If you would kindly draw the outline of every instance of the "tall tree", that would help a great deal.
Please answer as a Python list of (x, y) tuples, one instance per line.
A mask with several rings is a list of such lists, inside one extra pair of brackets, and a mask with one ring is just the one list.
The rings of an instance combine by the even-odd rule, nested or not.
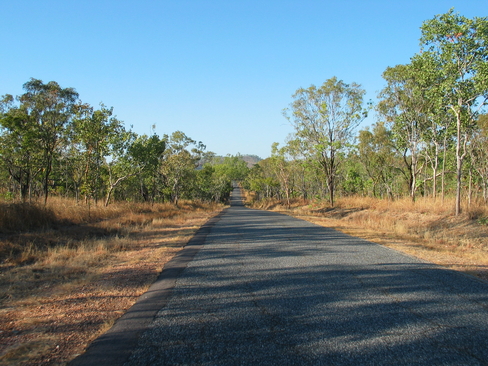
[(411, 199), (415, 200), (418, 176), (423, 167), (418, 163), (424, 143), (423, 133), (429, 125), (429, 118), (432, 107), (432, 99), (427, 96), (428, 89), (423, 87), (424, 69), (418, 60), (416, 64), (398, 65), (392, 68), (387, 68), (382, 77), (387, 81), (387, 85), (379, 95), (382, 99), (378, 105), (378, 110), (385, 118), (393, 134), (396, 148), (402, 155), (406, 167)]
[(39, 146), (42, 152), (43, 172), (43, 190), (45, 203), (47, 202), (49, 190), (49, 181), (58, 145), (65, 132), (66, 126), (73, 116), (75, 104), (78, 98), (78, 93), (72, 88), (61, 88), (58, 83), (52, 81), (46, 84), (39, 80), (33, 78), (23, 85), (25, 93), (19, 97), (21, 107), (30, 117), (36, 125), (38, 133), (38, 138)]
[(398, 171), (397, 160), (398, 155), (393, 146), (393, 141), (392, 132), (386, 128), (384, 123), (378, 122), (372, 126), (372, 132), (368, 128), (359, 132), (359, 141), (357, 146), (360, 160), (372, 184), (373, 196), (378, 195), (393, 198), (393, 181)]
[(304, 148), (303, 150), (302, 142), (298, 139), (288, 139), (286, 143), (286, 147), (285, 151), (288, 158), (290, 172), (294, 178), (293, 183), (294, 189), (296, 189), (305, 201), (310, 193), (310, 178), (308, 162), (303, 154)]
[(259, 162), (251, 168), (244, 182), (244, 187), (249, 190), (254, 192), (256, 200), (260, 200), (264, 198), (279, 197), (278, 193), (280, 185), (272, 169), (273, 164), (270, 158), (259, 161)]
[(121, 122), (116, 117), (112, 116), (113, 112), (113, 108), (108, 108), (102, 104), (100, 109), (96, 110), (92, 107), (86, 104), (81, 104), (77, 106), (77, 112), (70, 129), (70, 139), (73, 145), (77, 147), (77, 151), (80, 158), (82, 174), (82, 191), (85, 195), (86, 200), (91, 197), (98, 201), (102, 184), (101, 179), (101, 169), (110, 153), (110, 143), (115, 136), (122, 134), (124, 129)]
[(40, 154), (39, 139), (39, 131), (34, 121), (24, 108), (14, 105), (14, 98), (10, 95), (5, 95), (0, 102), (1, 111), (0, 120), (0, 155), (2, 163), (11, 178), (18, 185), (21, 199), (25, 201), (27, 197), (30, 197), (32, 184), (33, 179), (38, 175), (41, 169), (39, 158)]
[(469, 151), (471, 160), (471, 164), (473, 168), (478, 174), (481, 182), (482, 190), (482, 196), (485, 203), (488, 202), (488, 114), (482, 114), (478, 120), (478, 128), (469, 147)]
[(163, 156), (163, 162), (161, 170), (166, 183), (166, 190), (174, 204), (177, 205), (179, 200), (184, 192), (185, 184), (190, 185), (192, 175), (195, 171), (206, 147), (202, 142), (197, 142), (180, 131), (175, 131), (170, 137), (166, 136), (166, 149)]
[(158, 189), (157, 187), (159, 180), (160, 169), (162, 164), (163, 155), (166, 147), (166, 141), (155, 134), (149, 137), (145, 135), (139, 136), (136, 139), (129, 149), (129, 153), (133, 158), (136, 166), (140, 167), (141, 174), (139, 174), (139, 178), (141, 186), (141, 195), (145, 201), (150, 200), (153, 204)]
[(295, 129), (297, 138), (303, 141), (307, 154), (315, 159), (321, 168), (326, 178), (326, 183), (330, 203), (333, 207), (336, 184), (336, 175), (340, 162), (339, 154), (345, 150), (353, 135), (353, 131), (365, 117), (367, 113), (363, 106), (363, 99), (365, 92), (357, 83), (347, 84), (335, 77), (325, 81), (319, 89), (313, 85), (306, 89), (302, 88), (298, 89), (293, 96), (294, 100), (284, 114), (291, 122)]
[[(422, 53), (414, 56), (409, 64), (413, 89), (416, 90), (415, 106), (419, 112), (420, 127), (420, 137), (424, 148), (422, 152), (425, 157), (425, 161), (429, 163), (432, 172), (432, 176), (426, 179), (432, 180), (432, 194), (435, 200), (437, 193), (437, 177), (442, 176), (442, 197), (444, 200), (444, 186), (446, 166), (446, 158), (449, 147), (448, 145), (452, 140), (454, 136), (454, 120), (451, 114), (446, 110), (444, 102), (444, 96), (440, 88), (434, 87), (442, 83), (443, 77), (443, 73), (435, 59), (428, 53)], [(441, 153), (443, 154), (441, 172), (439, 172), (439, 167), (441, 160)]]
[(137, 135), (131, 131), (126, 131), (123, 128), (119, 133), (109, 136), (110, 160), (105, 159), (105, 166), (108, 172), (107, 189), (105, 201), (105, 206), (108, 206), (114, 190), (124, 181), (140, 173), (144, 166), (139, 164), (139, 162), (130, 152), (131, 147), (135, 142)]
[(286, 200), (288, 209), (290, 206), (290, 198), (292, 191), (292, 173), (291, 164), (289, 163), (289, 159), (287, 159), (288, 152), (287, 146), (282, 147), (280, 148), (278, 143), (272, 143), (272, 155), (270, 159), (271, 160), (275, 175), (279, 182), (285, 195)]
[(428, 54), (436, 63), (443, 76), (442, 81), (433, 87), (438, 88), (443, 96), (444, 107), (451, 111), (456, 121), (456, 201), (455, 212), (457, 216), (461, 211), (461, 184), (463, 169), (463, 162), (468, 152), (468, 146), (478, 115), (488, 100), (488, 17), (469, 19), (456, 13), (451, 9), (448, 13), (437, 16), (423, 23), (421, 28), (422, 34), (420, 42), (424, 49), (423, 52)]
[(238, 154), (234, 156), (230, 155), (223, 157), (214, 157), (212, 160), (212, 164), (220, 175), (224, 175), (232, 181), (242, 181), (247, 175), (249, 171), (247, 164), (243, 159), (241, 155)]

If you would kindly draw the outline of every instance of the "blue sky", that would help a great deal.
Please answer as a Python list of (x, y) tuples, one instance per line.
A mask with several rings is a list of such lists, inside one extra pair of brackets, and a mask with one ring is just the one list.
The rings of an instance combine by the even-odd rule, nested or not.
[[(457, 12), (470, 18), (488, 16), (488, 0), (414, 0), (406, 1), (384, 0), (344, 0), (340, 1), (316, 0), (136, 0), (61, 0), (20, 0), (14, 1), (0, 0), (2, 42), (0, 60), (0, 94), (22, 95), (22, 85), (32, 77), (47, 82), (54, 80), (62, 86), (76, 88), (83, 102), (96, 106), (101, 102), (113, 108), (117, 117), (139, 134), (152, 134), (152, 125), (159, 136), (179, 130), (206, 145), (207, 149), (220, 155), (251, 154), (268, 157), (272, 142), (283, 144), (293, 129), (282, 115), (282, 110), (288, 106), (296, 89), (321, 84), (334, 75), (348, 83), (357, 82), (367, 91), (367, 99), (375, 102), (377, 93), (384, 85), (381, 74), (389, 66), (405, 63), (419, 50), (420, 27), (423, 22), (454, 7)], [(371, 115), (361, 127), (375, 122)]]

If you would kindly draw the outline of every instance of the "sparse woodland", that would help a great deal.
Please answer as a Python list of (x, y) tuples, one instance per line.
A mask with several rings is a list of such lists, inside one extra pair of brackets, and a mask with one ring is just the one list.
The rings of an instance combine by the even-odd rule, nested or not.
[[(298, 89), (284, 114), (296, 131), (283, 146), (274, 144), (271, 157), (261, 162), (251, 170), (245, 182), (246, 188), (254, 192), (256, 198), (276, 198), (288, 201), (292, 198), (327, 200), (332, 207), (336, 198), (356, 195), (392, 200), (408, 196), (414, 201), (419, 197), (431, 197), (440, 204), (448, 197), (455, 197), (453, 212), (457, 215), (474, 201), (486, 203), (488, 199), (488, 117), (485, 113), (488, 99), (488, 18), (467, 19), (452, 10), (422, 24), (421, 52), (412, 56), (410, 64), (389, 67), (384, 72), (385, 85), (378, 95), (378, 103), (364, 102), (365, 91), (356, 83), (347, 84), (333, 76), (321, 85)], [(357, 127), (368, 114), (375, 114), (376, 122), (358, 132)]]
[(113, 200), (131, 202), (172, 202), (177, 204), (179, 199), (196, 199), (204, 201), (225, 202), (231, 190), (231, 180), (241, 178), (247, 167), (245, 163), (235, 157), (225, 157), (216, 164), (213, 154), (205, 151), (205, 145), (190, 138), (180, 131), (161, 137), (156, 134), (150, 136), (137, 134), (125, 128), (123, 123), (113, 115), (113, 109), (102, 105), (97, 109), (80, 101), (79, 96), (73, 88), (63, 88), (53, 81), (45, 84), (40, 80), (32, 79), (24, 84), (25, 93), (19, 96), (4, 95), (1, 102), (0, 159), (1, 190), (5, 199), (26, 202), (38, 201), (41, 197), (46, 204), (50, 195), (75, 199), (87, 203), (103, 202), (107, 207)]

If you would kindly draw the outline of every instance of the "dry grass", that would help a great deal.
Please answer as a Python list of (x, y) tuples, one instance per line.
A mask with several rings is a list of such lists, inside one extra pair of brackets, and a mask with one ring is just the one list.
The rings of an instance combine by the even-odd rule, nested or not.
[[(9, 206), (0, 203), (0, 341), (0, 365), (62, 365), (84, 350), (89, 342), (108, 329), (118, 317), (124, 313), (155, 279), (165, 263), (174, 256), (208, 218), (220, 211), (221, 206), (184, 202), (177, 207), (170, 205), (116, 204), (107, 208), (100, 206), (87, 206), (64, 200), (54, 200), (46, 207)], [(272, 209), (290, 214), (364, 238), (458, 270), (488, 278), (488, 210), (484, 205), (473, 206), (458, 218), (452, 215), (453, 201), (442, 203), (421, 199), (414, 203), (409, 200), (385, 201), (363, 198), (343, 198), (333, 209), (323, 202), (294, 201), (290, 211), (276, 201), (262, 202), (260, 208)]]
[(0, 261), (18, 265), (29, 264), (41, 260), (46, 260), (46, 256), (56, 253), (58, 249), (65, 251), (88, 251), (93, 252), (93, 246), (105, 246), (108, 251), (120, 250), (121, 240), (100, 241), (95, 239), (111, 237), (123, 238), (136, 229), (152, 225), (154, 221), (159, 221), (166, 225), (176, 223), (180, 220), (185, 220), (191, 214), (197, 215), (210, 209), (215, 209), (216, 205), (193, 202), (183, 202), (177, 207), (169, 203), (163, 204), (121, 203), (111, 205), (107, 207), (100, 205), (87, 205), (70, 200), (53, 197), (46, 206), (36, 203), (29, 204), (19, 203), (0, 203)]
[(488, 280), (488, 207), (483, 204), (474, 204), (470, 207), (466, 207), (460, 216), (453, 216), (454, 200), (450, 198), (443, 203), (438, 199), (422, 198), (414, 202), (407, 198), (394, 201), (382, 200), (365, 197), (346, 197), (338, 200), (336, 206), (332, 209), (326, 202), (294, 200), (289, 210), (283, 202), (269, 200), (255, 203), (253, 207), (283, 212), (325, 226), (332, 227), (341, 231), (402, 251), (420, 258)]
[[(0, 247), (0, 365), (57, 365), (64, 364), (84, 349), (89, 342), (109, 328), (117, 318), (125, 312), (155, 279), (162, 268), (187, 242), (204, 222), (222, 209), (221, 205), (185, 202), (176, 207), (169, 204), (152, 205), (136, 204), (115, 204), (107, 208), (99, 206), (87, 207), (72, 201), (53, 200), (48, 207), (37, 206), (33, 208), (10, 205), (11, 212), (23, 213), (30, 212), (36, 217), (47, 213), (50, 218), (43, 221), (30, 219), (24, 221), (43, 224), (16, 224), (10, 219), (0, 218), (0, 226), (8, 221), (8, 227), (1, 226)], [(3, 203), (0, 211), (5, 211)]]

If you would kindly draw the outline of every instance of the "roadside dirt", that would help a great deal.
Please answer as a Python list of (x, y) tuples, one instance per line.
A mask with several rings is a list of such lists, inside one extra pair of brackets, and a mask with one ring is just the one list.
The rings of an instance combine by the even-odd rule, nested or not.
[[(96, 264), (96, 275), (91, 275), (90, 269), (85, 269), (85, 276), (80, 276), (79, 269), (72, 275), (78, 279), (71, 281), (51, 281), (47, 271), (34, 265), (25, 265), (20, 268), (10, 268), (3, 266), (0, 273), (0, 281), (8, 285), (10, 277), (23, 278), (24, 291), (27, 287), (31, 295), (20, 298), (10, 298), (6, 290), (0, 302), (0, 365), (64, 365), (83, 351), (91, 341), (110, 328), (113, 324), (147, 289), (155, 280), (164, 266), (188, 241), (198, 229), (202, 225), (212, 216), (216, 215), (219, 211), (204, 213), (169, 227), (151, 227), (132, 233), (130, 243), (123, 251), (112, 253)], [(16, 284), (10, 281), (10, 293)], [(68, 271), (65, 276), (70, 276)]]

